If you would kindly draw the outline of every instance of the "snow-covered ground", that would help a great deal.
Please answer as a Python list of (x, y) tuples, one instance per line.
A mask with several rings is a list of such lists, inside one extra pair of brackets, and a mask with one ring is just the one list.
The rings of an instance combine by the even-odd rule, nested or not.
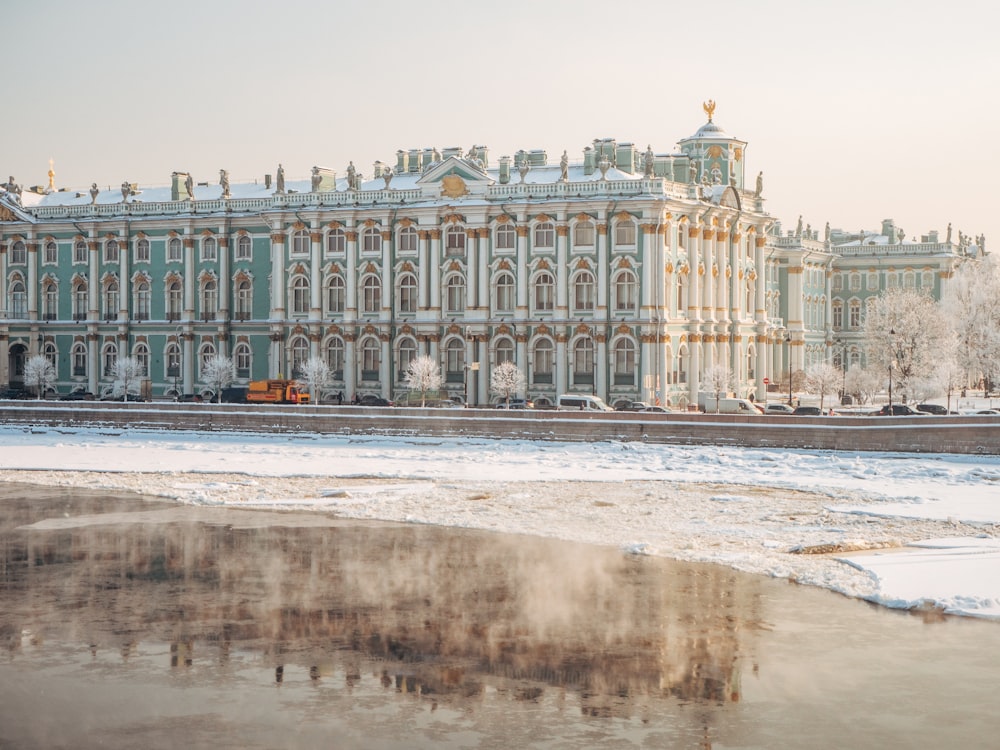
[(748, 571), (792, 579), (894, 607), (935, 607), (955, 613), (1000, 619), (1000, 457), (831, 452), (606, 442), (574, 443), (401, 437), (260, 435), (67, 428), (0, 428), (0, 480), (145, 492), (189, 503), (261, 507), (311, 508), (345, 517), (439, 524), (547, 536), (617, 546), (630, 552), (721, 563)]

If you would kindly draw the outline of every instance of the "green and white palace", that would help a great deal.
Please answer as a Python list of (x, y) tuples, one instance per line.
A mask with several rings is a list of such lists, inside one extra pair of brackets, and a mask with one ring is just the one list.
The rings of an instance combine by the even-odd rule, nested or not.
[(911, 242), (889, 220), (876, 232), (815, 231), (807, 225), (786, 231), (766, 210), (762, 174), (747, 171), (747, 143), (730, 136), (713, 121), (714, 102), (707, 102), (708, 123), (663, 152), (612, 139), (597, 139), (573, 155), (524, 150), (494, 158), (485, 147), (399, 150), (393, 164), (377, 162), (368, 178), (349, 165), (341, 175), (319, 166), (300, 170), (308, 179), (286, 181), (283, 167), (248, 184), (230, 182), (224, 170), (207, 183), (176, 171), (167, 187), (149, 187), (124, 181), (119, 189), (57, 189), (50, 166), (48, 185), (22, 189), (12, 178), (0, 188), (0, 273), (5, 287), (0, 313), (0, 386), (21, 387), (26, 360), (40, 352), (57, 366), (57, 391), (108, 392), (116, 358), (131, 355), (146, 369), (145, 393), (155, 399), (207, 392), (200, 366), (216, 353), (234, 358), (239, 381), (296, 375), (298, 365), (313, 356), (324, 357), (336, 376), (328, 392), (399, 399), (409, 361), (422, 354), (439, 361), (449, 395), (472, 406), (493, 403), (489, 374), (500, 362), (514, 361), (525, 375), (527, 395), (542, 405), (567, 392), (597, 393), (608, 402), (640, 400), (683, 408), (696, 401), (701, 379), (709, 366), (725, 363), (737, 375), (739, 395), (758, 397), (816, 361), (848, 363), (862, 359), (861, 314), (866, 298), (893, 284), (930, 288), (936, 297), (957, 263), (970, 254), (970, 238), (930, 235)]

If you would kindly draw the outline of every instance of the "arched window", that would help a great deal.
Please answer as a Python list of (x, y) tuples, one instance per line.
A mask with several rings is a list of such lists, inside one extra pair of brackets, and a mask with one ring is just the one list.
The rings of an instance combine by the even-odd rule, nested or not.
[(308, 230), (304, 229), (300, 229), (293, 232), (291, 246), (291, 254), (297, 256), (309, 255), (310, 241)]
[(213, 237), (207, 237), (203, 239), (201, 248), (202, 254), (202, 262), (217, 262), (217, 240)]
[(46, 282), (43, 287), (43, 305), (42, 316), (44, 320), (56, 320), (58, 317), (58, 286), (53, 282)]
[(326, 312), (328, 317), (337, 314), (343, 313), (345, 308), (345, 301), (346, 289), (344, 279), (338, 275), (330, 276), (327, 282), (326, 292), (326, 304), (327, 308)]
[(202, 319), (206, 321), (214, 320), (217, 314), (219, 305), (218, 294), (218, 286), (217, 281), (213, 278), (207, 278), (202, 282), (201, 295), (201, 305)]
[(292, 314), (299, 315), (303, 315), (309, 313), (310, 301), (310, 289), (309, 280), (304, 276), (299, 275), (292, 278), (291, 288)]
[(180, 320), (182, 311), (183, 301), (181, 281), (174, 279), (167, 284), (167, 298), (166, 302), (167, 312), (167, 321), (173, 321)]
[(204, 380), (206, 376), (208, 366), (212, 359), (215, 358), (217, 351), (213, 343), (209, 342), (204, 342), (200, 348), (198, 357), (199, 367), (199, 373), (200, 379)]
[(380, 342), (375, 337), (366, 337), (361, 345), (361, 360), (362, 366), (361, 381), (378, 381), (381, 362), (380, 351)]
[(581, 311), (592, 311), (595, 306), (595, 280), (593, 274), (588, 270), (582, 270), (575, 277), (573, 282), (574, 302), (574, 309)]
[(105, 320), (113, 320), (117, 318), (119, 309), (119, 286), (117, 280), (110, 280), (105, 283), (103, 294), (103, 316)]
[(634, 246), (636, 243), (636, 226), (634, 221), (630, 219), (625, 219), (617, 222), (615, 226), (615, 246)]
[(88, 288), (86, 283), (82, 281), (76, 281), (73, 286), (72, 297), (73, 309), (72, 313), (74, 321), (81, 321), (87, 319), (88, 309)]
[(398, 300), (397, 305), (399, 313), (415, 313), (417, 309), (418, 296), (416, 275), (410, 273), (404, 273), (400, 275), (398, 282)]
[(676, 369), (674, 372), (673, 382), (679, 384), (683, 384), (687, 382), (688, 352), (686, 345), (682, 345), (678, 352), (676, 364)]
[(585, 220), (577, 223), (574, 228), (573, 237), (573, 243), (574, 247), (592, 247), (595, 243), (595, 227), (593, 221)]
[(76, 377), (86, 376), (87, 372), (87, 349), (85, 344), (81, 342), (76, 342), (73, 346), (71, 351), (72, 365), (72, 375)]
[(453, 274), (447, 279), (446, 286), (446, 313), (460, 313), (464, 312), (465, 306), (466, 290), (465, 279), (461, 276), (457, 274)]
[(149, 239), (141, 238), (136, 241), (135, 250), (135, 262), (150, 262), (150, 244)]
[(417, 348), (416, 343), (411, 337), (405, 337), (399, 340), (398, 355), (398, 373), (397, 378), (400, 382), (404, 380), (408, 369), (410, 365), (417, 357)]
[(418, 232), (413, 226), (407, 226), (400, 230), (398, 236), (398, 250), (402, 253), (416, 253), (418, 248)]
[(103, 369), (103, 377), (112, 377), (115, 373), (116, 363), (117, 365), (118, 352), (116, 344), (111, 342), (106, 343), (102, 351)]
[(342, 228), (335, 228), (327, 235), (327, 254), (343, 254), (346, 250), (346, 234)]
[(506, 362), (515, 362), (515, 345), (513, 341), (505, 336), (497, 340), (495, 349), (496, 359), (496, 366)]
[(245, 234), (238, 237), (237, 244), (236, 260), (250, 260), (252, 257), (252, 241), (250, 236)]
[(165, 376), (168, 378), (178, 379), (181, 375), (181, 361), (182, 353), (180, 345), (175, 341), (168, 343), (164, 352)]
[(57, 367), (57, 351), (55, 345), (51, 342), (46, 342), (43, 347), (42, 351), (42, 355), (54, 368)]
[(554, 225), (550, 222), (539, 222), (534, 229), (534, 239), (533, 243), (534, 247), (542, 249), (554, 247), (555, 241), (555, 230)]
[(849, 303), (849, 328), (854, 329), (858, 329), (862, 326), (861, 305), (860, 301), (856, 299), (852, 299)]
[(249, 378), (251, 374), (252, 362), (252, 348), (245, 342), (240, 342), (234, 348), (234, 361), (236, 372), (236, 377), (241, 378)]
[(326, 347), (326, 360), (331, 373), (332, 378), (336, 380), (343, 380), (344, 360), (344, 356), (345, 348), (343, 339), (339, 337), (333, 337), (328, 340)]
[(464, 255), (466, 251), (466, 232), (465, 228), (459, 225), (452, 225), (447, 228), (445, 236), (445, 246), (447, 255), (457, 256)]
[(250, 320), (252, 317), (252, 299), (253, 293), (251, 281), (244, 277), (239, 280), (236, 285), (235, 306), (235, 316), (237, 320)]
[(554, 349), (551, 340), (542, 338), (535, 343), (534, 350), (532, 375), (534, 383), (545, 384), (551, 384), (553, 381)]
[(497, 226), (495, 234), (495, 247), (499, 250), (509, 250), (516, 248), (516, 231), (514, 225), (510, 223), (504, 223)]
[(573, 368), (573, 379), (575, 384), (595, 384), (595, 343), (589, 336), (578, 337), (574, 345)]
[(133, 349), (133, 357), (137, 363), (138, 374), (142, 377), (147, 377), (149, 373), (150, 355), (148, 346), (143, 342), (138, 342)]
[(534, 303), (536, 311), (552, 311), (554, 308), (555, 296), (555, 281), (553, 275), (546, 271), (539, 272), (534, 280)]
[(292, 340), (291, 347), (291, 358), (290, 369), (294, 376), (298, 377), (302, 375), (302, 368), (308, 360), (310, 356), (310, 348), (308, 339), (303, 336), (297, 336)]
[(87, 263), (87, 246), (86, 242), (82, 240), (79, 240), (74, 243), (73, 258), (73, 263)]
[(105, 262), (111, 264), (118, 263), (120, 257), (118, 241), (110, 240), (105, 245)]
[(457, 338), (453, 338), (447, 342), (445, 350), (446, 357), (445, 368), (445, 381), (448, 383), (463, 383), (465, 378), (465, 346), (463, 342)]
[(362, 251), (366, 253), (380, 253), (382, 248), (382, 240), (380, 230), (376, 227), (368, 227), (363, 230), (362, 237)]
[(26, 246), (23, 241), (18, 240), (14, 242), (11, 248), (9, 256), (9, 263), (13, 265), (25, 265), (27, 262), (27, 255)]
[(513, 275), (508, 272), (503, 272), (497, 276), (495, 287), (496, 312), (501, 313), (513, 313), (515, 306), (515, 283)]
[(687, 274), (677, 273), (677, 307), (676, 312), (679, 317), (686, 317), (688, 304), (687, 301), (687, 284), (688, 278)]
[(636, 357), (636, 348), (632, 340), (624, 337), (617, 340), (613, 345), (614, 377), (615, 385), (635, 385)]
[(144, 279), (138, 281), (135, 286), (135, 301), (134, 305), (135, 309), (134, 318), (137, 320), (149, 320), (151, 309), (151, 293), (150, 284)]
[(363, 279), (362, 286), (362, 312), (367, 313), (379, 313), (381, 306), (381, 281), (377, 276), (369, 275)]
[(50, 241), (45, 243), (44, 252), (44, 263), (49, 264), (55, 264), (58, 260), (58, 255), (57, 246), (55, 242)]
[(843, 304), (841, 300), (835, 300), (832, 304), (832, 327), (835, 329), (841, 329), (843, 326)]
[(182, 262), (182, 243), (179, 237), (172, 237), (167, 244), (167, 262)]
[(617, 275), (614, 282), (615, 300), (615, 310), (622, 312), (632, 312), (636, 310), (638, 301), (637, 294), (638, 287), (635, 275), (631, 270), (624, 270)]

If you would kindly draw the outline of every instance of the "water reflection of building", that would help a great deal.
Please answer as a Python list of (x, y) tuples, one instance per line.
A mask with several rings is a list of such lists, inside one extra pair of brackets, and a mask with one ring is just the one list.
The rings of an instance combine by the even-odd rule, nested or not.
[[(171, 643), (170, 665), (178, 670), (207, 659), (224, 664), (234, 648), (258, 653), (281, 680), (291, 669), (320, 681), (342, 673), (347, 682), (374, 679), (402, 693), (479, 701), (487, 684), (508, 692), (513, 700), (539, 700), (552, 687), (579, 693), (584, 712), (599, 716), (641, 716), (655, 703), (670, 698), (714, 704), (740, 700), (739, 660), (746, 636), (758, 623), (756, 591), (736, 572), (710, 566), (674, 566), (664, 561), (623, 556), (619, 551), (534, 539), (420, 527), (335, 525), (284, 515), (261, 519), (257, 514), (222, 512), (212, 520), (76, 526), (64, 529), (4, 530), (3, 567), (7, 584), (0, 594), (0, 624), (14, 659), (19, 641), (12, 636), (28, 628), (45, 638), (84, 639), (101, 649), (113, 649), (125, 660), (141, 640)], [(165, 511), (175, 519), (199, 513), (191, 508)]]

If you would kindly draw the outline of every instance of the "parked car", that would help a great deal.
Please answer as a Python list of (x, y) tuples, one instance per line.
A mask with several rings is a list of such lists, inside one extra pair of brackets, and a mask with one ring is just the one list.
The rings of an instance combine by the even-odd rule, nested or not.
[(385, 407), (392, 406), (392, 402), (384, 398), (371, 394), (367, 394), (359, 398), (358, 405), (372, 407)]
[(1000, 410), (994, 409), (983, 409), (973, 412), (977, 415), (992, 416), (1000, 416)]
[(640, 410), (644, 413), (669, 413), (669, 410), (664, 407), (655, 405), (650, 405)]
[(615, 411), (632, 411), (636, 412), (645, 410), (649, 407), (648, 403), (641, 401), (630, 401), (626, 402), (621, 402), (615, 406)]
[(823, 416), (824, 412), (819, 406), (797, 406), (792, 412), (793, 415), (798, 416)]
[(768, 403), (764, 410), (765, 414), (770, 415), (788, 415), (793, 414), (794, 410), (791, 406), (783, 403)]
[(926, 413), (917, 410), (906, 404), (892, 404), (890, 414), (890, 405), (886, 404), (878, 411), (874, 414), (878, 416), (926, 416)]
[(58, 400), (67, 401), (91, 401), (96, 399), (93, 394), (89, 392), (81, 390), (76, 390), (60, 396)]
[(915, 409), (926, 414), (941, 415), (958, 414), (958, 412), (953, 410), (949, 411), (945, 406), (937, 404), (925, 403), (916, 405)]
[(509, 403), (505, 400), (500, 402), (496, 405), (496, 409), (518, 409), (522, 410), (527, 409), (533, 409), (534, 405), (532, 401), (521, 398), (510, 398)]
[(102, 401), (133, 402), (145, 402), (146, 399), (137, 394), (131, 393), (120, 395), (108, 395), (101, 398)]
[(35, 398), (35, 396), (27, 390), (14, 388), (8, 388), (0, 393), (0, 399), (11, 400), (22, 400)]

